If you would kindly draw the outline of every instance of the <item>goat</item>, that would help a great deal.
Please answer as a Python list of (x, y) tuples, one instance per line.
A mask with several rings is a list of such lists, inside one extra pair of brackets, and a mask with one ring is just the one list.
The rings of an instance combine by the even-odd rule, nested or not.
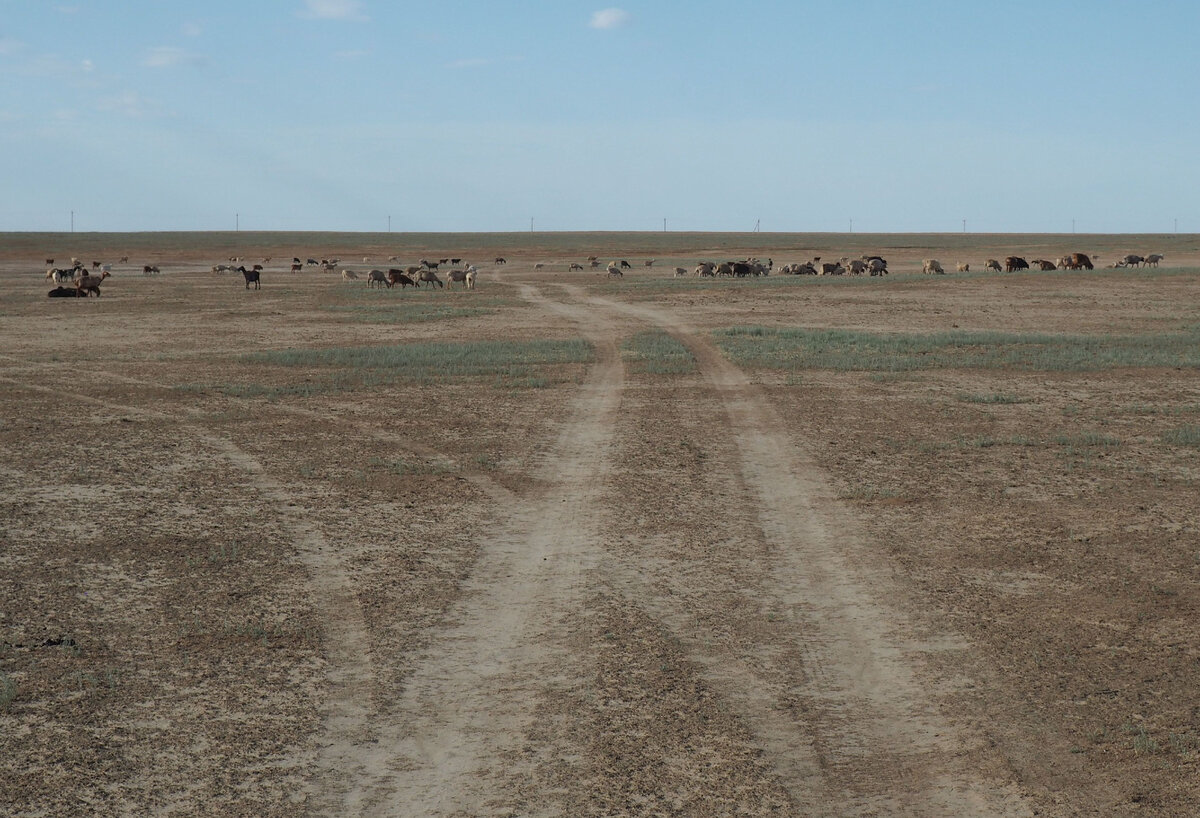
[(688, 272), (686, 268), (682, 267), (676, 267), (674, 270), (674, 276), (677, 278), (686, 276)]
[(631, 269), (631, 266), (628, 261), (624, 260), (620, 260), (619, 264), (621, 269)]
[(1158, 267), (1160, 261), (1164, 260), (1164, 255), (1160, 254), (1150, 254), (1144, 258), (1144, 263), (1148, 266)]
[(494, 263), (497, 265), (505, 265), (507, 262), (504, 257), (496, 257)]
[(962, 262), (957, 262), (956, 267), (957, 272), (961, 272), (965, 273), (970, 271), (970, 264)]
[(303, 270), (303, 264), (295, 262), (291, 264), (290, 271), (293, 273), (297, 273)]
[(77, 289), (59, 286), (48, 292), (48, 297), (72, 297), (84, 297), (86, 294), (79, 292)]
[(569, 264), (568, 271), (574, 271), (578, 270), (581, 271), (585, 269), (581, 264), (573, 262)]
[(607, 272), (609, 277), (623, 277), (623, 273), (616, 262), (610, 262), (607, 266)]
[(391, 281), (388, 277), (382, 270), (372, 269), (368, 274), (367, 284), (369, 289), (380, 283), (384, 284), (389, 289), (393, 286)]
[(1003, 271), (999, 261), (995, 259), (988, 259), (985, 265), (985, 269), (989, 271), (999, 272)]
[(644, 261), (644, 266), (648, 268), (653, 266), (655, 259), (648, 259)]
[(347, 269), (343, 269), (341, 272), (342, 279), (345, 281), (356, 280), (360, 277), (358, 275), (355, 271)]
[(246, 290), (250, 289), (251, 282), (256, 290), (261, 289), (260, 278), (260, 271), (256, 269), (248, 270), (243, 266), (238, 266), (237, 271), (242, 273), (245, 279), (246, 285)]
[(944, 274), (944, 269), (938, 260), (934, 259), (927, 259), (923, 261), (923, 273), (928, 274)]

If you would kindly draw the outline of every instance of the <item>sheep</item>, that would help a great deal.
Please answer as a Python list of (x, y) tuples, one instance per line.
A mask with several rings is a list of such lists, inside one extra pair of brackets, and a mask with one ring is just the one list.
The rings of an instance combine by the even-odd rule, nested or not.
[(248, 270), (243, 266), (239, 265), (237, 271), (242, 273), (245, 279), (246, 289), (249, 290), (252, 283), (254, 284), (254, 289), (258, 290), (261, 289), (260, 278), (260, 271), (257, 269)]
[(53, 266), (55, 259), (53, 258), (48, 258), (46, 259), (45, 260), (45, 264), (49, 266)]
[(1119, 263), (1122, 266), (1132, 266), (1136, 267), (1141, 265), (1145, 260), (1142, 256), (1134, 254), (1130, 254), (1123, 257)]
[(842, 275), (845, 271), (839, 262), (824, 262), (819, 265), (818, 272), (819, 275)]
[(387, 276), (382, 270), (373, 269), (369, 271), (367, 282), (368, 288), (372, 288), (378, 283), (383, 283), (389, 290), (392, 286), (392, 283)]
[(359, 277), (355, 271), (347, 269), (343, 269), (341, 272), (342, 279), (345, 281), (357, 280)]
[(104, 279), (111, 275), (108, 273), (103, 273), (99, 276), (85, 275), (76, 280), (77, 297), (83, 297), (93, 292), (98, 298), (100, 295), (100, 286)]
[(995, 259), (988, 259), (985, 264), (985, 269), (989, 271), (1002, 272), (1002, 268), (999, 261)]
[(142, 271), (144, 276), (149, 276), (160, 272), (158, 267), (154, 265), (144, 265)]
[(1067, 257), (1068, 264), (1062, 265), (1074, 270), (1083, 269), (1094, 270), (1094, 265), (1092, 259), (1086, 254), (1076, 252)]
[(939, 261), (935, 259), (925, 259), (923, 262), (923, 273), (928, 274), (944, 274), (945, 271)]
[(956, 264), (956, 271), (961, 273), (965, 273), (970, 271), (970, 263), (958, 262)]
[(887, 261), (880, 257), (874, 256), (866, 259), (870, 276), (879, 276), (888, 274)]
[(1013, 272), (1017, 270), (1029, 269), (1029, 265), (1024, 258), (1013, 256), (1008, 256), (1005, 260), (1005, 272)]
[(477, 272), (473, 267), (471, 267), (466, 270), (465, 277), (465, 282), (467, 290), (473, 290), (475, 287)]
[(648, 259), (644, 261), (644, 266), (648, 268), (652, 267), (655, 261), (655, 259)]
[(621, 269), (630, 269), (632, 268), (628, 261), (624, 260), (620, 260), (619, 264)]
[(84, 297), (87, 295), (80, 292), (76, 289), (62, 286), (57, 286), (55, 289), (48, 291), (48, 297)]
[(616, 262), (610, 262), (607, 266), (607, 272), (609, 277), (623, 277), (623, 273)]
[(293, 273), (297, 273), (302, 271), (303, 265), (297, 262), (293, 262), (290, 267), (290, 271)]
[(91, 264), (93, 270), (99, 269), (101, 266), (101, 262), (99, 261), (93, 260)]
[(1147, 266), (1159, 267), (1159, 262), (1166, 257), (1162, 254), (1151, 254), (1145, 257), (1144, 262)]
[(687, 275), (687, 269), (683, 267), (674, 267), (674, 274), (675, 278), (684, 277)]
[(505, 265), (507, 262), (504, 257), (496, 257), (494, 263), (497, 265)]
[(854, 260), (847, 260), (847, 269), (850, 274), (855, 275), (860, 275), (867, 271), (867, 263), (859, 258)]
[(584, 270), (584, 267), (580, 264), (573, 262), (569, 263), (568, 272), (579, 270), (580, 271)]
[(128, 263), (129, 259), (128, 256), (123, 256), (119, 258), (119, 263)]
[(464, 289), (471, 289), (471, 285), (467, 281), (468, 271), (463, 269), (452, 269), (447, 272), (447, 281), (446, 283), (448, 287), (455, 283), (461, 283)]
[(417, 285), (414, 279), (400, 270), (394, 268), (387, 271), (387, 280), (389, 288), (396, 284), (400, 284), (403, 289), (409, 286), (417, 287)]
[(542, 262), (538, 262), (534, 264), (534, 268), (535, 270), (539, 270), (543, 269), (544, 265)]
[(1037, 266), (1040, 270), (1045, 271), (1053, 270), (1057, 269), (1057, 265), (1053, 261), (1042, 259), (1035, 259), (1030, 261), (1031, 265)]
[(694, 268), (694, 274), (698, 277), (713, 277), (716, 273), (716, 264), (712, 262), (701, 262)]
[(443, 288), (444, 285), (437, 275), (436, 271), (429, 269), (419, 271), (415, 280), (416, 285), (419, 286), (424, 283), (428, 283), (438, 288)]

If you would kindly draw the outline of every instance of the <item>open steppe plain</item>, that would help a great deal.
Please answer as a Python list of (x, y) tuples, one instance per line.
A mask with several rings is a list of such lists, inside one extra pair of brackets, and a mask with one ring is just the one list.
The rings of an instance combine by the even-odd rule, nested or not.
[[(0, 234), (0, 816), (1182, 816), (1200, 814), (1200, 240), (1197, 236), (689, 234), (176, 234)], [(884, 278), (673, 279), (674, 266), (754, 256), (781, 263), (879, 252), (895, 272)], [(312, 267), (290, 274), (290, 258), (340, 257), (339, 269), (402, 266), (420, 258), (461, 257), (481, 268), (475, 291), (373, 289)], [(917, 276), (922, 257), (981, 270), (987, 257), (1057, 257), (1072, 250), (1099, 255), (1102, 266), (1129, 252), (1166, 254), (1162, 268)], [(115, 264), (99, 299), (47, 299), (44, 258)], [(623, 278), (566, 269), (590, 255), (631, 262)], [(260, 291), (211, 265), (266, 263)]]

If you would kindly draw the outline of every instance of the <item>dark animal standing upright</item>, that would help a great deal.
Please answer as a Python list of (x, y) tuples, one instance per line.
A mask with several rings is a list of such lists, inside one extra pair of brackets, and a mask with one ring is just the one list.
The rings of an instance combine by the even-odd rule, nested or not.
[(243, 274), (246, 284), (246, 289), (250, 289), (251, 282), (254, 284), (254, 289), (261, 289), (260, 278), (260, 270), (247, 270), (244, 266), (240, 266), (236, 269)]

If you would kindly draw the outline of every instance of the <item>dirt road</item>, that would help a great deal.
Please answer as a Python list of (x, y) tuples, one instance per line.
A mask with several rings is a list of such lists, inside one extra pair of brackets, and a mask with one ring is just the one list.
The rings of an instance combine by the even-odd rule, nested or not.
[[(780, 417), (742, 372), (724, 360), (705, 337), (665, 310), (595, 298), (574, 287), (542, 289), (518, 283), (522, 299), (571, 322), (594, 344), (598, 356), (555, 441), (537, 466), (539, 493), (506, 498), (489, 529), (460, 601), (438, 627), (393, 701), (358, 717), (374, 737), (367, 752), (346, 747), (339, 755), (359, 763), (323, 769), (325, 795), (341, 792), (338, 814), (385, 815), (595, 814), (662, 809), (725, 815), (733, 804), (747, 814), (988, 816), (1032, 814), (1014, 784), (979, 772), (980, 741), (938, 709), (947, 685), (969, 685), (969, 667), (954, 681), (921, 676), (922, 657), (931, 652), (963, 650), (953, 634), (935, 632), (902, 613), (886, 565), (830, 494), (827, 481), (792, 439)], [(645, 326), (665, 330), (692, 351), (707, 386), (689, 396), (690, 410), (705, 415), (704, 436), (729, 443), (702, 471), (736, 477), (738, 511), (726, 554), (708, 553), (685, 567), (664, 556), (679, 544), (615, 542), (618, 518), (654, 513), (660, 498), (631, 495), (626, 484), (635, 465), (624, 460), (618, 441), (639, 413), (666, 414), (629, 398), (619, 347), (620, 337)], [(598, 745), (606, 731), (654, 731), (637, 753), (658, 752), (645, 763), (665, 766), (656, 776), (622, 775), (621, 759)], [(670, 657), (688, 679), (661, 690), (635, 684), (646, 652)], [(714, 500), (704, 479), (695, 491), (667, 497), (675, 509), (706, 509)], [(710, 776), (686, 769), (707, 746), (709, 766), (734, 763)], [(345, 705), (333, 705), (329, 733), (344, 734)], [(702, 728), (669, 715), (699, 709)], [(619, 705), (632, 711), (614, 723), (605, 712)], [(600, 660), (594, 639), (600, 628), (605, 649)], [(744, 543), (756, 553), (739, 566)], [(738, 611), (721, 610), (731, 596)]]

